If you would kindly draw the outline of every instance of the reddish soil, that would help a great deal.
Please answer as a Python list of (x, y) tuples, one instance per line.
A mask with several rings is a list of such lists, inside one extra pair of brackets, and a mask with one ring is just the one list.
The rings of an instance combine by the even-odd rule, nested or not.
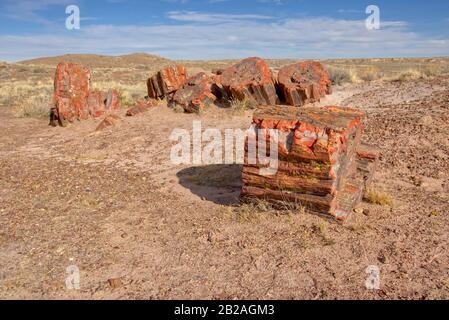
[[(251, 121), (251, 112), (241, 116), (231, 114), (230, 110), (212, 109), (202, 116), (175, 113), (162, 105), (135, 117), (125, 117), (115, 126), (95, 133), (100, 120), (89, 120), (64, 128), (51, 128), (46, 120), (14, 118), (4, 106), (0, 111), (0, 298), (55, 299), (85, 298), (90, 299), (235, 299), (449, 299), (449, 293), (449, 139), (449, 78), (432, 80), (356, 85), (335, 88), (334, 94), (324, 99), (320, 104), (337, 104), (367, 110), (368, 118), (365, 140), (381, 149), (382, 156), (373, 187), (389, 193), (395, 198), (392, 207), (362, 203), (364, 213), (356, 212), (344, 223), (333, 222), (307, 213), (288, 213), (263, 210), (246, 213), (238, 205), (240, 165), (176, 166), (169, 161), (171, 142), (168, 138), (174, 127), (191, 129), (193, 120), (202, 120), (203, 127), (234, 128), (246, 129)], [(368, 290), (365, 286), (366, 270), (371, 264), (380, 267), (381, 290)], [(68, 290), (65, 285), (66, 267), (76, 265), (80, 270), (80, 290)]]

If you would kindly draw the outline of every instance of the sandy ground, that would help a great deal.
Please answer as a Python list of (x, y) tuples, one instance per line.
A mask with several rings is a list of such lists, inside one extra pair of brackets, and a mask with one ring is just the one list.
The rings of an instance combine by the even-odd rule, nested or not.
[[(50, 128), (44, 120), (14, 118), (5, 107), (0, 108), (0, 298), (57, 299), (179, 299), (420, 299), (449, 298), (449, 78), (339, 87), (321, 103), (358, 107), (367, 111), (368, 119), (365, 140), (381, 148), (382, 158), (373, 187), (389, 193), (396, 199), (391, 207), (363, 203), (364, 213), (355, 213), (346, 223), (335, 223), (307, 213), (290, 214), (261, 210), (244, 214), (238, 203), (240, 165), (177, 166), (168, 161), (172, 142), (168, 139), (173, 128), (192, 129), (192, 120), (201, 120), (204, 128), (248, 128), (252, 114), (234, 115), (228, 110), (212, 109), (202, 116), (179, 114), (161, 106), (144, 115), (125, 119), (117, 126), (99, 133), (94, 132), (99, 121), (88, 121), (65, 128)], [(80, 290), (66, 289), (67, 266), (76, 265), (80, 271)], [(366, 290), (367, 268), (372, 265), (380, 269), (380, 290)]]

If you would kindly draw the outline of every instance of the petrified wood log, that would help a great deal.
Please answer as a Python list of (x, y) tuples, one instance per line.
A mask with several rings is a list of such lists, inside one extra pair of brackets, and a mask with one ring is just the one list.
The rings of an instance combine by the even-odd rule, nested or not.
[(106, 105), (107, 95), (105, 92), (98, 90), (92, 90), (94, 91), (90, 91), (87, 100), (88, 110), (90, 115), (95, 118), (103, 116), (106, 112)]
[[(360, 199), (371, 177), (378, 154), (374, 149), (360, 144), (363, 130), (364, 113), (357, 110), (332, 106), (320, 108), (315, 107), (299, 108), (283, 106), (261, 106), (254, 114), (253, 125), (257, 142), (264, 140), (267, 150), (261, 152), (270, 156), (270, 143), (278, 143), (278, 154), (277, 171), (272, 175), (266, 175), (262, 173), (261, 168), (267, 168), (268, 164), (261, 164), (260, 159), (255, 163), (250, 163), (248, 139), (245, 148), (245, 163), (242, 176), (243, 182), (242, 197), (246, 199), (261, 198), (275, 203), (284, 202), (295, 202), (314, 212), (327, 215), (339, 219), (345, 219), (350, 213)], [(261, 129), (276, 129), (277, 139), (270, 141), (270, 133)]]
[(158, 72), (153, 76), (149, 78), (147, 82), (148, 94), (149, 97), (155, 99), (162, 99), (171, 95), (183, 86), (187, 81), (187, 72), (185, 67), (180, 65), (175, 66), (166, 68)]
[(312, 103), (318, 101), (327, 94), (332, 94), (331, 81), (328, 74), (320, 62), (312, 61), (305, 61), (284, 67), (279, 71), (278, 78), (278, 85), (286, 103), (293, 106), (302, 106), (308, 103)]
[(96, 129), (96, 131), (101, 131), (109, 127), (115, 126), (121, 119), (118, 115), (114, 114), (110, 114), (109, 116), (108, 114), (98, 126)]
[(220, 82), (229, 97), (240, 101), (246, 100), (249, 106), (254, 107), (266, 104), (274, 104), (278, 103), (278, 99), (272, 73), (267, 63), (262, 59), (255, 57), (245, 59), (235, 65), (224, 70), (220, 76)]
[(117, 91), (111, 88), (107, 93), (97, 90), (90, 90), (90, 83), (91, 73), (90, 69), (84, 67), (73, 63), (62, 62), (57, 65), (54, 83), (54, 105), (51, 109), (50, 116), (50, 125), (56, 126), (57, 125), (64, 126), (69, 122), (73, 122), (76, 120), (84, 120), (90, 118), (102, 117), (107, 113), (112, 113), (120, 108), (120, 99)]
[(54, 108), (52, 112), (51, 122), (56, 120), (62, 126), (69, 122), (86, 119), (89, 117), (89, 112), (87, 106), (87, 100), (90, 90), (90, 85), (91, 73), (90, 69), (84, 67), (73, 63), (62, 62), (57, 65), (54, 82)]
[(133, 107), (127, 110), (126, 116), (131, 117), (141, 113), (144, 113), (157, 106), (157, 104), (155, 100), (149, 99), (139, 99)]
[(188, 79), (187, 83), (182, 87), (174, 94), (173, 98), (170, 103), (172, 104), (181, 106), (186, 112), (191, 113), (196, 113), (210, 105), (214, 103), (217, 98), (212, 92), (212, 88), (214, 84), (211, 78), (203, 72), (202, 72)]

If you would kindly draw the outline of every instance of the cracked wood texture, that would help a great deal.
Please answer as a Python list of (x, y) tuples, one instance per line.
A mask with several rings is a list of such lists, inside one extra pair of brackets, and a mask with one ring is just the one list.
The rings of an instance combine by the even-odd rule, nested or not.
[(268, 167), (267, 163), (262, 165), (259, 158), (257, 163), (250, 163), (248, 139), (245, 148), (245, 163), (242, 175), (243, 183), (242, 198), (248, 200), (259, 198), (268, 200), (274, 203), (293, 202), (305, 207), (313, 212), (326, 215), (341, 220), (346, 219), (361, 198), (372, 175), (378, 155), (376, 151), (369, 147), (361, 144), (365, 114), (357, 110), (333, 106), (298, 108), (286, 106), (269, 105), (260, 107), (255, 113), (253, 120), (254, 135), (257, 141), (264, 140), (267, 145), (265, 155), (270, 156), (270, 132), (262, 129), (278, 129), (278, 139), (273, 141), (278, 144), (278, 165), (277, 172), (273, 175), (263, 175), (259, 169)]

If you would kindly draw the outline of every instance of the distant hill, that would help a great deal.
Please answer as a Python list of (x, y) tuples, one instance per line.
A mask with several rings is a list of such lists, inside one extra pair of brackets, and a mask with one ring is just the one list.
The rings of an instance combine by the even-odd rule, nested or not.
[(170, 63), (171, 60), (155, 55), (143, 53), (135, 53), (131, 54), (118, 56), (112, 56), (89, 54), (69, 54), (60, 56), (36, 58), (37, 59), (25, 60), (17, 63), (28, 65), (39, 65), (56, 66), (60, 61), (64, 61), (82, 64), (91, 67), (128, 67), (131, 65), (138, 65), (159, 64)]

